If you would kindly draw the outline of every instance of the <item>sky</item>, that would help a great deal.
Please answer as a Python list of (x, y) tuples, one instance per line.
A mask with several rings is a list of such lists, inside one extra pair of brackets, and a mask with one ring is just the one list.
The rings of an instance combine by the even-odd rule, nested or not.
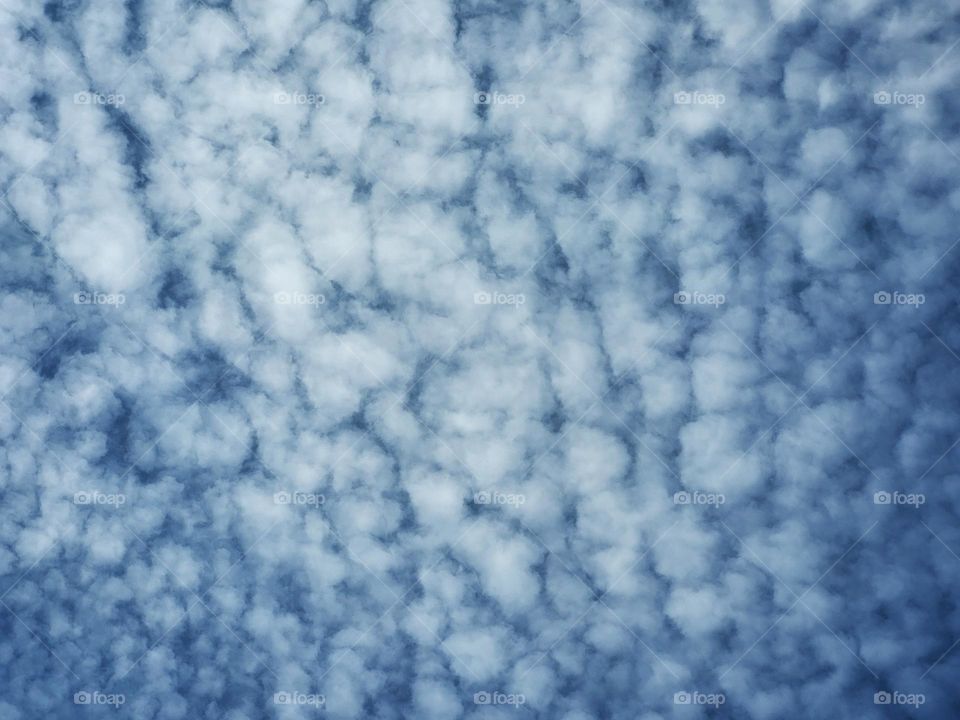
[(960, 716), (960, 327), (955, 283), (960, 271), (960, 6), (929, 0), (684, 0), (507, 2), (420, 0), (0, 0), (0, 720), (97, 718), (257, 720), (263, 718), (658, 720), (669, 718), (943, 718)]

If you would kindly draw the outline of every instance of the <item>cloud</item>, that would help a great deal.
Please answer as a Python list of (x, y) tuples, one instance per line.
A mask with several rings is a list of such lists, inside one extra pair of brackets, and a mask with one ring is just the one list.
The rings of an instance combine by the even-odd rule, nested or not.
[(957, 268), (956, 23), (929, 3), (693, 3), (677, 6), (385, 2), (27, 3), (9, 0), (0, 16), (0, 232), (0, 659), (0, 719), (121, 711), (140, 717), (297, 717), (319, 710), (334, 718), (653, 718), (715, 714), (742, 717), (946, 717), (957, 703), (957, 490), (960, 342), (952, 284)]

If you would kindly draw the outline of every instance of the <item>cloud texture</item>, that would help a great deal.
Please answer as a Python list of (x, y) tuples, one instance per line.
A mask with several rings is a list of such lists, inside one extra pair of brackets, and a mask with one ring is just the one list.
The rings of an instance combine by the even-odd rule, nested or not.
[(943, 718), (960, 714), (960, 522), (960, 326), (957, 322), (960, 16), (948, 3), (884, 1), (511, 2), (228, 0), (0, 0), (0, 664), (0, 720), (89, 717), (454, 719)]

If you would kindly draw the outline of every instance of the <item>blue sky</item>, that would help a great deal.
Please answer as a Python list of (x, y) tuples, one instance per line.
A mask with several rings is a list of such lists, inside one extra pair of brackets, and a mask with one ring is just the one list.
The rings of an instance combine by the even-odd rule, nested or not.
[(654, 720), (665, 718), (944, 718), (960, 713), (960, 522), (960, 338), (954, 282), (960, 262), (960, 143), (957, 126), (960, 14), (939, 2), (751, 0), (537, 2), (154, 0), (0, 1), (0, 718), (283, 718)]

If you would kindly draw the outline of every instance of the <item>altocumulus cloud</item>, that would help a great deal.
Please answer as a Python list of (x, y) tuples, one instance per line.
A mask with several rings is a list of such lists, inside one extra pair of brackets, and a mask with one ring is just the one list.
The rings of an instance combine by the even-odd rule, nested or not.
[(936, 1), (548, 2), (153, 0), (2, 0), (0, 7), (0, 629), (0, 720), (42, 717), (552, 719), (953, 717), (960, 711), (960, 554), (960, 325), (957, 321), (960, 15)]

